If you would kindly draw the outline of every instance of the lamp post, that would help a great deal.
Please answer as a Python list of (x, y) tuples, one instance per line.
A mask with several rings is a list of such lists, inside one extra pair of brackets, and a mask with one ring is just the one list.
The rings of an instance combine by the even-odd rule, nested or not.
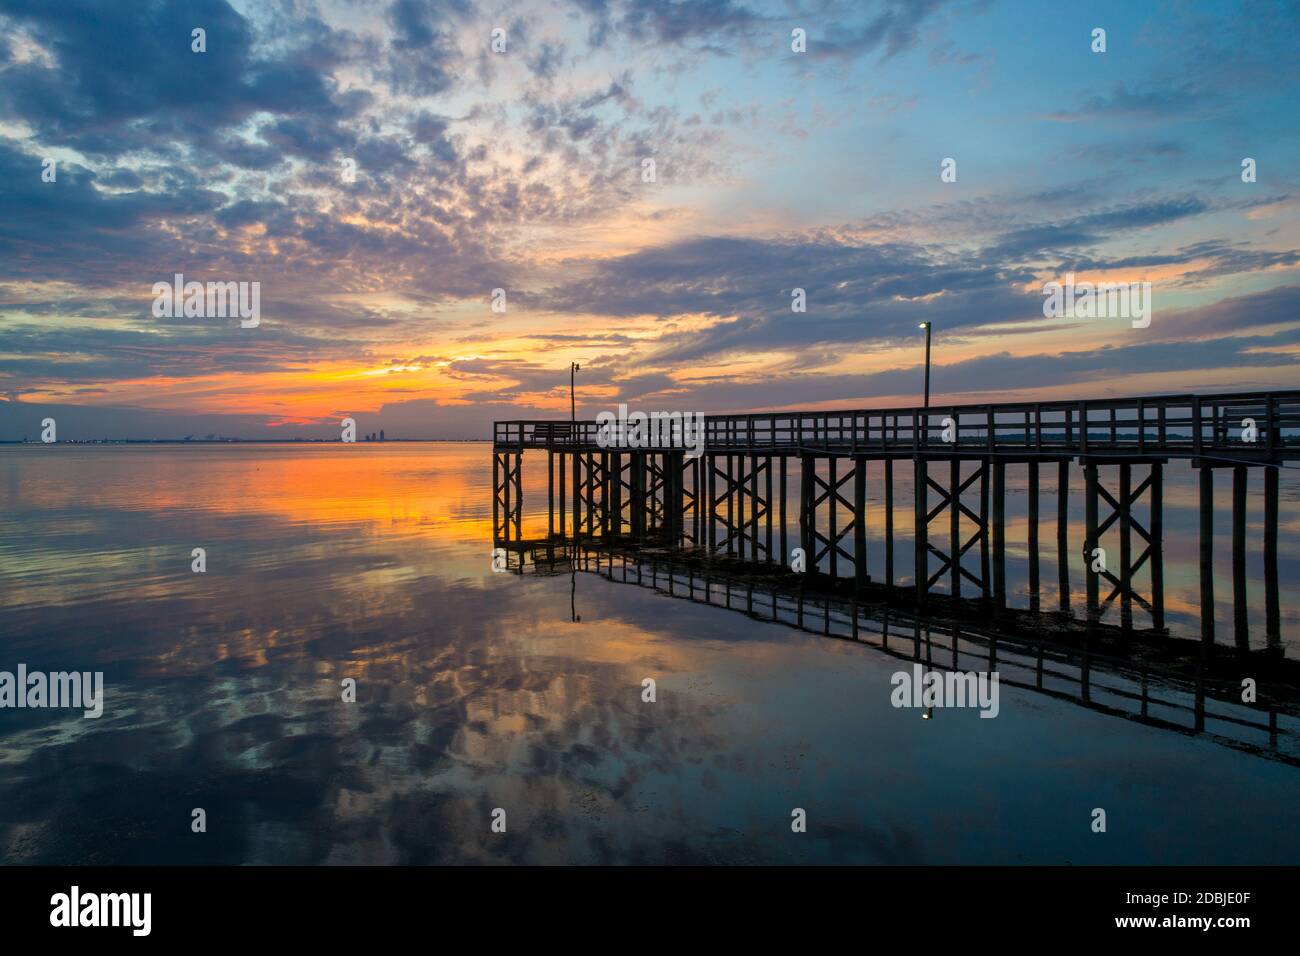
[(928, 322), (923, 322), (918, 326), (925, 331), (925, 358), (924, 381), (924, 407), (927, 411), (929, 406), (930, 386), (931, 348), (932, 323)]
[(571, 362), (571, 423), (576, 423), (576, 409), (575, 386), (575, 380), (574, 376), (576, 371), (580, 369), (580, 364)]

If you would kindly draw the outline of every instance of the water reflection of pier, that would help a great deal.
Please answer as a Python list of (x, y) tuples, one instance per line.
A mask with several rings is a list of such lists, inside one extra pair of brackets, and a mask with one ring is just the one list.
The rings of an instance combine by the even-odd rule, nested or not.
[[(573, 575), (571, 597), (576, 603), (576, 575), (580, 572), (815, 634), (865, 645), (899, 659), (942, 671), (997, 671), (1000, 683), (1055, 697), (1093, 710), (1188, 735), (1201, 735), (1232, 748), (1300, 766), (1300, 664), (1270, 655), (1245, 659), (1223, 647), (1217, 654), (1201, 642), (1168, 639), (1138, 643), (1116, 625), (1072, 625), (1060, 615), (1024, 612), (999, 620), (996, 627), (963, 621), (954, 605), (935, 607), (935, 615), (919, 616), (883, 601), (809, 589), (805, 580), (787, 574), (757, 575), (742, 562), (713, 559), (701, 551), (571, 542), (550, 538), (496, 543), (507, 552), (508, 569), (518, 574)], [(1242, 703), (1242, 676), (1256, 680), (1260, 693), (1255, 703)], [(571, 617), (581, 620), (575, 602)]]

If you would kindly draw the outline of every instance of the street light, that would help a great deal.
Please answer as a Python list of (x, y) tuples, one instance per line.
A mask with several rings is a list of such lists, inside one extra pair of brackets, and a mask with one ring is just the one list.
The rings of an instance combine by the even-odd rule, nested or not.
[(924, 322), (919, 324), (919, 328), (925, 330), (925, 360), (924, 383), (924, 408), (928, 410), (929, 405), (930, 385), (931, 345), (932, 325), (928, 322)]
[(580, 369), (580, 364), (571, 362), (571, 423), (576, 423), (576, 409), (575, 386), (574, 373)]

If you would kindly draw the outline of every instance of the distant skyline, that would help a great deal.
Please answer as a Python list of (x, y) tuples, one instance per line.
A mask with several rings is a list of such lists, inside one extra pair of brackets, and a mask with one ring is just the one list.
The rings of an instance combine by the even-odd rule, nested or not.
[[(934, 322), (934, 403), (1300, 387), (1300, 78), (1300, 5), (1293, 3), (1018, 3), (977, 0), (754, 2), (738, 0), (577, 0), (476, 4), (468, 0), (100, 2), (96, 0), (0, 0), (0, 440), (39, 436), (42, 418), (55, 417), (60, 439), (172, 438), (213, 433), (250, 439), (337, 438), (342, 417), (395, 438), (488, 438), (492, 419), (569, 415), (569, 362), (577, 362), (579, 417), (617, 406), (716, 412), (919, 403), (924, 322)], [(1155, 309), (1147, 329), (1120, 319), (1044, 318), (1042, 285), (1070, 274), (1082, 281), (1151, 282)], [(194, 281), (260, 283), (260, 320), (155, 316), (153, 285), (180, 275)], [(1091, 51), (1093, 28), (1106, 29), (1106, 53)], [(806, 31), (806, 53), (792, 51), (792, 30)], [(956, 160), (956, 182), (939, 178), (946, 158)], [(791, 311), (794, 289), (805, 291), (807, 312)], [(1256, 182), (1242, 182), (1245, 158), (1255, 160)]]

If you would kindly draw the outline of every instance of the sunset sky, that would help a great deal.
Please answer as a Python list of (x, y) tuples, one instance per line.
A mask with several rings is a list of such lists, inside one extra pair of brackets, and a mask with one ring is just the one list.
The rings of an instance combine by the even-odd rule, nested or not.
[[(35, 438), (51, 415), (62, 438), (338, 437), (341, 417), (393, 437), (487, 437), (492, 419), (568, 415), (569, 362), (578, 361), (579, 416), (627, 403), (646, 410), (715, 411), (912, 404), (920, 400), (923, 320), (935, 323), (933, 391), (937, 403), (1300, 386), (1300, 6), (1295, 3), (1041, 3), (974, 0), (557, 0), (510, 3), (331, 0), (0, 0), (0, 439)], [(1155, 309), (1148, 329), (1121, 319), (1045, 319), (1042, 284), (1071, 272), (1079, 279), (1152, 283)], [(179, 273), (188, 280), (260, 282), (261, 325), (243, 329), (237, 318), (155, 318), (152, 286)], [(806, 289), (807, 313), (791, 311), (792, 289)], [(956, 159), (957, 182), (940, 181), (943, 159)], [(1242, 182), (1242, 159), (1256, 160), (1257, 182)], [(807, 52), (791, 51), (792, 30), (806, 30)], [(1106, 53), (1091, 52), (1095, 27), (1106, 29)], [(206, 53), (191, 51), (193, 29), (206, 31)], [(493, 289), (505, 289), (506, 312), (492, 311)]]

